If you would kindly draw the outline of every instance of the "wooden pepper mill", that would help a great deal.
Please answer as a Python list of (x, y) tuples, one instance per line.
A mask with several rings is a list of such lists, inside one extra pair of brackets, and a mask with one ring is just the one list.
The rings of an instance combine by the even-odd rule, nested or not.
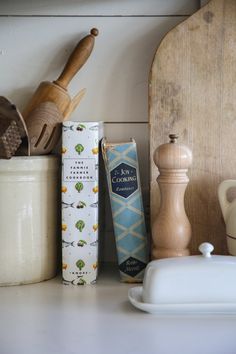
[(181, 256), (186, 256), (190, 254), (188, 247), (191, 236), (191, 226), (186, 214), (184, 206), (184, 194), (189, 180), (186, 174), (188, 169), (192, 162), (192, 154), (190, 150), (187, 146), (177, 143), (178, 136), (174, 134), (171, 134), (169, 143), (159, 146), (154, 153), (154, 161), (158, 168), (160, 173), (159, 177), (156, 179), (159, 185), (161, 196), (161, 204), (159, 213), (152, 227), (152, 258), (156, 259)]

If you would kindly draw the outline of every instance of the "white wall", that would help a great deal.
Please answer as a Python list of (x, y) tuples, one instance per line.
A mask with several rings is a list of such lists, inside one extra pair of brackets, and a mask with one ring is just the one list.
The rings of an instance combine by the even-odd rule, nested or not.
[[(22, 109), (39, 83), (44, 80), (54, 80), (59, 74), (69, 54), (77, 42), (93, 27), (97, 27), (100, 31), (91, 57), (72, 82), (69, 89), (72, 96), (76, 94), (82, 87), (87, 87), (87, 93), (79, 108), (72, 116), (72, 120), (104, 120), (106, 124), (106, 133), (108, 140), (125, 140), (133, 137), (137, 140), (140, 160), (142, 182), (144, 193), (145, 207), (148, 215), (149, 164), (148, 143), (148, 77), (153, 57), (159, 42), (168, 31), (200, 7), (200, 1), (192, 0), (81, 0), (40, 0), (36, 1), (28, 0), (0, 0), (0, 95), (6, 96)], [(108, 215), (106, 225), (107, 235), (104, 260), (114, 260), (114, 240), (112, 236), (112, 226)]]

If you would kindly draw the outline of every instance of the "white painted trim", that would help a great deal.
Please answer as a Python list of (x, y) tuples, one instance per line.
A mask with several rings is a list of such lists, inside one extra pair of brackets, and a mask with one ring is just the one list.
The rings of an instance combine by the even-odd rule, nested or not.
[(146, 1), (140, 0), (121, 0), (123, 1), (111, 0), (107, 1), (103, 0), (86, 0), (88, 1), (80, 0), (40, 0), (36, 1), (28, 0), (12, 0), (8, 1), (0, 1), (0, 15), (29, 15), (72, 16), (112, 16), (116, 15), (121, 16), (130, 16), (134, 15), (136, 16), (177, 15), (187, 15), (191, 14), (199, 8), (199, 1), (195, 0), (150, 0)]
[(22, 110), (41, 81), (54, 81), (64, 66), (69, 54), (79, 40), (93, 27), (99, 28), (100, 33), (96, 40), (94, 50), (90, 58), (69, 85), (69, 91), (72, 97), (85, 87), (87, 91), (85, 96), (71, 118), (75, 120), (103, 120), (109, 122), (148, 122), (148, 79), (152, 61), (158, 45), (165, 34), (177, 24), (182, 21), (184, 17), (161, 17), (139, 18), (135, 17), (97, 18), (87, 17), (79, 18), (58, 17), (46, 18), (42, 17), (38, 18), (6, 17), (0, 19), (0, 66), (1, 70), (0, 93), (10, 99)]

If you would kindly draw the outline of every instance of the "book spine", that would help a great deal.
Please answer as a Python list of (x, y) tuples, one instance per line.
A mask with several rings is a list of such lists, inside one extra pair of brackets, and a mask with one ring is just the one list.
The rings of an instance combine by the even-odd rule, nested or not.
[(109, 192), (113, 219), (114, 230), (121, 281), (128, 282), (142, 282), (145, 268), (148, 261), (147, 237), (141, 190), (138, 161), (136, 145), (134, 139), (130, 143), (112, 144), (108, 144), (103, 139), (102, 144), (103, 157), (106, 169)]
[(63, 123), (62, 142), (62, 267), (63, 281), (65, 284), (82, 285), (95, 283), (97, 277), (98, 259), (98, 239), (99, 221), (98, 216), (99, 202), (98, 197), (99, 173), (99, 142), (102, 137), (103, 128), (102, 123), (92, 122), (76, 122), (68, 121)]

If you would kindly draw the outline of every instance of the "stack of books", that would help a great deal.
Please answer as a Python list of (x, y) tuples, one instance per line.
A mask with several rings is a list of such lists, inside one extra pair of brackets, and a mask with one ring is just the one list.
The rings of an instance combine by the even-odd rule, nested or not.
[[(68, 121), (63, 123), (62, 146), (62, 253), (63, 283), (77, 285), (94, 284), (97, 278), (98, 268), (99, 231), (102, 225), (100, 223), (101, 215), (104, 211), (99, 186), (104, 179), (98, 177), (106, 175), (101, 169), (101, 161), (99, 161), (100, 143), (103, 136), (103, 122), (76, 122)], [(121, 281), (130, 282), (141, 282), (148, 259), (147, 236), (146, 232), (141, 190), (136, 144), (134, 140), (126, 143), (110, 144), (103, 140), (102, 147), (110, 198)]]

